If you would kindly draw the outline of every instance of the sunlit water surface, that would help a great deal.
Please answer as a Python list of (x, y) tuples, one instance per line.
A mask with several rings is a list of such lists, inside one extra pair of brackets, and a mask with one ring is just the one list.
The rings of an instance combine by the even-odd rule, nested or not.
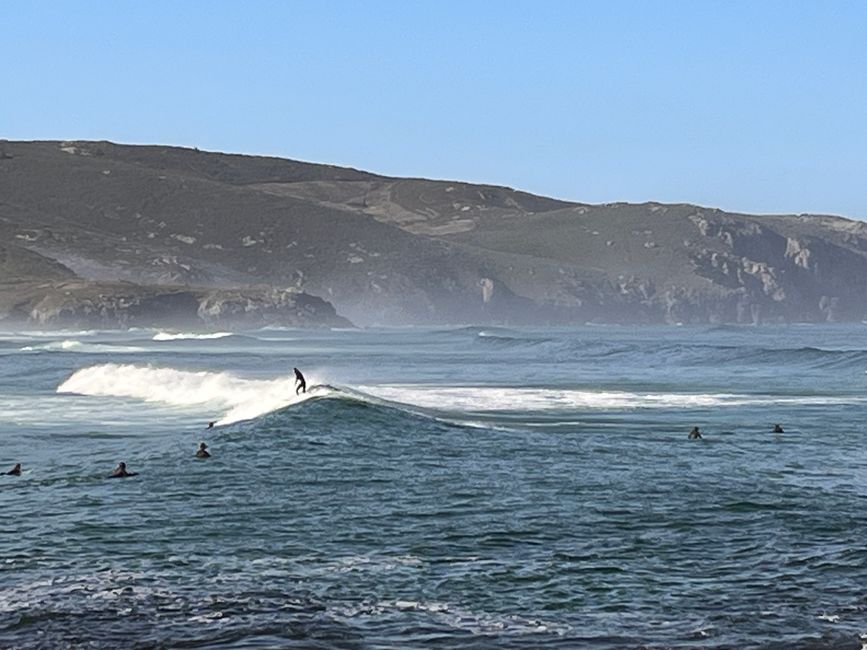
[[(0, 334), (0, 470), (22, 461), (23, 476), (0, 476), (0, 647), (21, 647), (576, 648), (860, 648), (867, 640), (867, 326), (748, 328), (587, 328), (547, 330), (480, 328), (356, 331), (263, 330), (205, 337), (155, 331)], [(305, 371), (310, 389), (305, 399), (293, 397), (293, 365)], [(104, 478), (121, 459), (140, 476), (119, 481)], [(199, 440), (209, 443), (212, 459), (193, 458)], [(703, 441), (686, 439), (694, 424), (704, 431)], [(778, 421), (786, 433), (770, 433)]]

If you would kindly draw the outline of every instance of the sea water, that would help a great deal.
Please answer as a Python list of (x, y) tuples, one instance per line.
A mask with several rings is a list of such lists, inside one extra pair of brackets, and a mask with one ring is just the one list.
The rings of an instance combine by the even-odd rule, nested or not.
[[(525, 329), (477, 328), (323, 331), (270, 329), (202, 334), (158, 331), (9, 333), (0, 335), (0, 471), (22, 462), (22, 476), (0, 476), (0, 647), (597, 648), (861, 648), (867, 637), (867, 326), (837, 326)], [(105, 480), (119, 460), (140, 475), (125, 480)], [(292, 367), (305, 372), (309, 391), (296, 397)], [(196, 460), (198, 441), (207, 441), (213, 458)], [(700, 426), (703, 440), (687, 440), (691, 427)]]

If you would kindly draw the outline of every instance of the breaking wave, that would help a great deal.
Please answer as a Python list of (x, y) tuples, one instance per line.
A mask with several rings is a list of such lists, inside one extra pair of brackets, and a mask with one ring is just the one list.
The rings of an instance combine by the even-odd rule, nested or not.
[(181, 332), (177, 333), (167, 332), (160, 331), (152, 337), (154, 341), (196, 340), (208, 340), (225, 338), (234, 335), (230, 332), (202, 333), (185, 333)]
[(227, 372), (189, 371), (128, 364), (110, 364), (97, 365), (79, 370), (57, 388), (57, 393), (72, 393), (91, 396), (124, 397), (176, 406), (209, 406), (223, 413), (217, 424), (228, 424), (257, 417), (313, 397), (324, 397), (334, 390), (329, 387), (313, 387), (305, 394), (295, 396), (294, 377), (290, 376), (267, 380), (241, 378)]
[(438, 419), (461, 419), (461, 415), (484, 413), (611, 411), (642, 409), (698, 409), (716, 407), (795, 405), (822, 405), (867, 403), (867, 396), (802, 396), (713, 393), (683, 393), (604, 391), (567, 388), (501, 387), (479, 386), (448, 387), (431, 385), (375, 385), (353, 388), (311, 384), (307, 394), (295, 395), (294, 376), (286, 376), (270, 379), (246, 379), (227, 372), (192, 371), (156, 367), (110, 363), (92, 366), (77, 371), (57, 388), (57, 393), (72, 393), (91, 396), (124, 397), (182, 407), (207, 406), (221, 413), (218, 424), (229, 424), (258, 417), (311, 399), (332, 398), (362, 402)]

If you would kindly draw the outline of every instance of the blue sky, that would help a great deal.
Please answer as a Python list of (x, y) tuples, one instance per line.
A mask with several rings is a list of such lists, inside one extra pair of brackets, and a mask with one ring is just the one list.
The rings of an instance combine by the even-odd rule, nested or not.
[(546, 195), (589, 202), (642, 201), (689, 202), (749, 212), (823, 212), (867, 219), (867, 2), (687, 1), (361, 1), (307, 2), (221, 1), (51, 2), (0, 0), (0, 137), (12, 139), (105, 139), (122, 142), (176, 144), (225, 151), (268, 154), (350, 166), (393, 175), (445, 178), (506, 185)]

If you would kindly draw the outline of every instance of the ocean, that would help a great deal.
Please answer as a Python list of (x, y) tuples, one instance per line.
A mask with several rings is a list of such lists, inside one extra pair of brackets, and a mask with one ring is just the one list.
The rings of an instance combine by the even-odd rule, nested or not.
[[(866, 648), (867, 640), (867, 325), (743, 327), (414, 328), (333, 331), (278, 329), (202, 334), (151, 330), (7, 333), (0, 335), (0, 471), (22, 462), (22, 476), (0, 475), (0, 647), (21, 648), (814, 648)], [(306, 373), (308, 394), (294, 396), (293, 366)], [(138, 477), (106, 480), (120, 460)], [(199, 441), (208, 443), (211, 459), (194, 458)], [(704, 439), (688, 440), (691, 427), (699, 426)]]

